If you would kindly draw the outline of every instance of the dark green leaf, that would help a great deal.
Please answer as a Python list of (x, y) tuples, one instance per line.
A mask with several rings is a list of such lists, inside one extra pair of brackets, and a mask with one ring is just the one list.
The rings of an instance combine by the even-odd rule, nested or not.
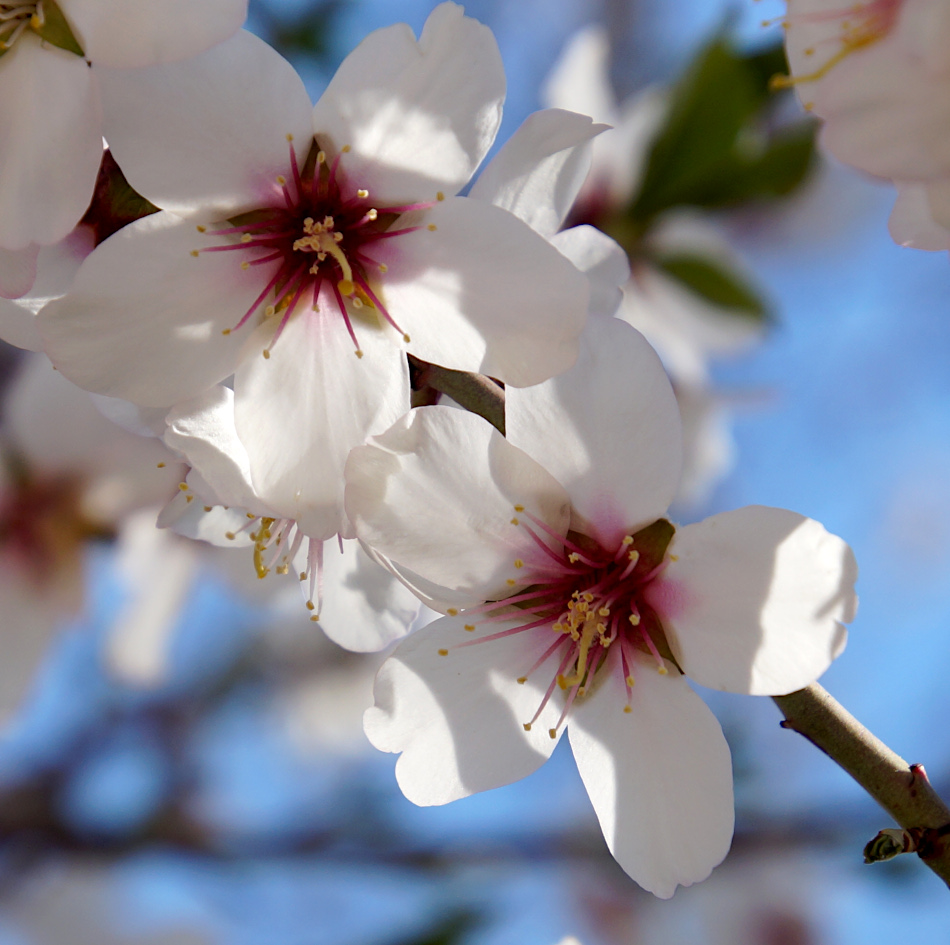
[(713, 305), (732, 310), (758, 321), (764, 321), (767, 316), (766, 306), (757, 294), (744, 280), (704, 257), (685, 253), (662, 257), (654, 261), (658, 268)]

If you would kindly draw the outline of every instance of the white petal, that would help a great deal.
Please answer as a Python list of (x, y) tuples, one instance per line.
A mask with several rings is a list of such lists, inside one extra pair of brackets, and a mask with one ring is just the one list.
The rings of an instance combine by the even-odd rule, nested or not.
[(343, 165), (349, 178), (382, 203), (397, 204), (419, 200), (434, 200), (438, 191), (455, 195), (467, 182), (492, 144), (500, 122), (505, 90), (504, 73), (498, 48), (490, 29), (463, 15), (463, 7), (444, 2), (431, 13), (418, 43), (405, 23), (373, 32), (345, 59), (313, 111), (313, 132), (328, 151), (337, 152), (348, 144), (351, 149)]
[(94, 248), (94, 235), (88, 227), (80, 226), (75, 229), (64, 239), (50, 246), (28, 248), (26, 252), (31, 254), (39, 249), (35, 264), (35, 279), (27, 293), (13, 301), (0, 298), (0, 338), (18, 347), (34, 351), (42, 350), (42, 341), (36, 315), (49, 301), (62, 296), (69, 287), (82, 261)]
[(341, 532), (348, 538), (343, 516), (343, 471), (348, 452), (375, 433), (382, 432), (409, 408), (409, 370), (404, 356), (373, 326), (355, 325), (363, 357), (358, 359), (341, 317), (324, 295), (320, 313), (298, 312), (288, 323), (267, 360), (259, 353), (272, 337), (276, 324), (263, 325), (251, 343), (261, 341), (235, 375), (235, 418), (238, 435), (247, 449), (255, 491), (283, 517), (295, 519), (305, 534), (316, 539), (328, 539)]
[(184, 608), (199, 566), (197, 545), (155, 527), (155, 510), (147, 510), (126, 519), (121, 530), (117, 552), (117, 569), (122, 580), (122, 602), (109, 629), (105, 647), (105, 657), (111, 671), (124, 682), (140, 686), (158, 686), (167, 678), (172, 637)]
[(354, 541), (343, 542), (342, 551), (334, 540), (325, 545), (323, 578), (324, 592), (318, 623), (330, 639), (346, 649), (357, 652), (373, 652), (381, 650), (406, 635), (421, 608), (418, 600), (386, 570), (378, 564)]
[(218, 385), (195, 398), (177, 405), (166, 417), (167, 427), (163, 438), (166, 445), (180, 455), (195, 470), (210, 490), (210, 496), (202, 493), (202, 498), (218, 505), (234, 506), (266, 516), (270, 511), (255, 493), (252, 485), (250, 463), (245, 446), (238, 437), (235, 425), (234, 393), (231, 389)]
[[(522, 686), (515, 680), (530, 668), (547, 646), (549, 632), (528, 631), (481, 644), (457, 648), (459, 644), (470, 643), (473, 635), (463, 630), (464, 618), (442, 618), (411, 635), (380, 668), (375, 687), (376, 705), (364, 715), (364, 728), (371, 743), (382, 751), (403, 752), (395, 768), (398, 784), (407, 798), (418, 805), (438, 805), (518, 780), (533, 772), (548, 758), (558, 742), (547, 733), (557, 722), (561, 707), (554, 698), (528, 733), (524, 728), (541, 704), (547, 681), (537, 672)], [(502, 623), (496, 629), (509, 629), (513, 624)]]
[(270, 275), (262, 265), (243, 272), (230, 252), (212, 252), (194, 258), (190, 252), (201, 245), (214, 245), (214, 237), (199, 235), (193, 223), (161, 212), (127, 226), (104, 242), (85, 260), (67, 297), (50, 302), (38, 316), (47, 352), (62, 373), (83, 388), (149, 406), (167, 406), (200, 393), (232, 373), (245, 332), (222, 336), (222, 330), (233, 328), (253, 302)]
[(533, 388), (506, 391), (506, 427), (508, 439), (534, 457), (567, 489), (580, 527), (608, 544), (664, 515), (677, 490), (682, 454), (680, 423), (674, 395), (659, 359), (642, 336), (618, 319), (591, 318), (584, 334), (576, 367), (562, 375)]
[(102, 154), (102, 118), (98, 92), (93, 74), (82, 58), (60, 49), (41, 45), (40, 38), (28, 30), (0, 60), (0, 186), (0, 248), (22, 249), (32, 242), (47, 246), (65, 237), (83, 215), (91, 199)]
[(546, 103), (555, 107), (589, 115), (595, 120), (614, 125), (617, 119), (617, 105), (610, 79), (608, 63), (610, 44), (606, 30), (601, 24), (593, 24), (575, 33), (567, 42), (545, 83), (541, 94)]
[(18, 250), (7, 250), (0, 248), (0, 298), (5, 299), (16, 299), (26, 294), (31, 288), (36, 278), (37, 260), (40, 249), (38, 245), (32, 244)]
[(557, 233), (551, 239), (551, 243), (579, 269), (587, 275), (590, 289), (589, 314), (593, 316), (614, 316), (622, 300), (622, 288), (629, 278), (630, 270), (628, 258), (623, 248), (607, 235), (589, 225), (580, 225)]
[(485, 374), (519, 387), (539, 382), (570, 367), (576, 358), (577, 340), (587, 316), (588, 281), (564, 256), (512, 214), (490, 205), (468, 198), (449, 199), (427, 211), (423, 228), (373, 247), (373, 257), (389, 266), (383, 300), (393, 318), (410, 337), (409, 352), (426, 361), (451, 368)]
[(67, 17), (87, 58), (96, 66), (137, 67), (176, 61), (193, 56), (226, 39), (239, 29), (246, 16), (247, 0), (165, 0), (158, 4), (150, 0), (59, 0), (61, 8)]
[(610, 126), (595, 124), (588, 116), (558, 109), (547, 109), (530, 115), (483, 171), (470, 192), (470, 196), (510, 211), (548, 240), (557, 233), (569, 212), (590, 168), (591, 152), (589, 142)]
[(728, 852), (733, 832), (734, 816), (730, 751), (716, 718), (680, 675), (659, 676), (649, 659), (635, 664), (630, 713), (625, 712), (626, 696), (615, 648), (600, 671), (603, 680), (590, 696), (574, 705), (568, 727), (572, 750), (610, 850), (623, 869), (642, 886), (661, 898), (671, 898), (678, 884), (685, 886), (705, 879)]
[(847, 634), (842, 624), (853, 620), (857, 602), (853, 587), (858, 571), (850, 546), (819, 523), (790, 511), (760, 506), (751, 506), (720, 514), (677, 530), (669, 549), (670, 561), (665, 572), (650, 588), (650, 600), (663, 620), (671, 647), (685, 673), (710, 688), (755, 695), (782, 695), (802, 688), (817, 679), (844, 648)]
[[(369, 445), (354, 450), (346, 466), (346, 510), (361, 539), (377, 551), (427, 580), (457, 594), (460, 607), (510, 595), (516, 584), (522, 584), (532, 562), (544, 558), (524, 529), (513, 523), (516, 505), (522, 505), (560, 535), (566, 534), (569, 512), (567, 495), (548, 473), (478, 416), (448, 407), (424, 407), (415, 409)], [(517, 558), (528, 563), (521, 575), (514, 563)]]
[(289, 133), (299, 162), (304, 161), (311, 145), (309, 96), (293, 67), (265, 42), (243, 30), (226, 42), (183, 63), (132, 70), (97, 70), (102, 89), (106, 137), (116, 159), (133, 188), (164, 209), (186, 214), (202, 207), (217, 218), (273, 203), (279, 195), (274, 178), (282, 174), (291, 179)]

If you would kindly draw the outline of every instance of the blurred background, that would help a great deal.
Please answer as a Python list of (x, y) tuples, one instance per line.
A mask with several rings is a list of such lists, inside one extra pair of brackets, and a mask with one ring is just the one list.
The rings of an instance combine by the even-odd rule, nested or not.
[[(945, 887), (913, 857), (864, 867), (861, 848), (890, 819), (823, 755), (780, 725), (772, 701), (706, 693), (734, 750), (738, 828), (731, 855), (708, 881), (660, 902), (629, 881), (608, 854), (565, 741), (541, 771), (515, 785), (437, 809), (417, 809), (402, 798), (392, 777), (395, 758), (370, 749), (359, 724), (381, 656), (357, 656), (334, 647), (307, 619), (295, 590), (256, 581), (247, 555), (193, 545), (152, 527), (154, 512), (182, 475), (158, 444), (125, 433), (60, 387), (45, 365), (4, 347), (4, 501), (0, 517), (5, 656), (0, 683), (0, 945), (505, 945), (554, 945), (570, 935), (589, 945), (847, 945), (904, 938), (946, 940)], [(575, 212), (624, 242), (635, 269), (624, 312), (653, 339), (669, 368), (691, 432), (692, 477), (676, 513), (682, 523), (745, 504), (777, 505), (814, 517), (853, 544), (861, 570), (861, 608), (846, 652), (821, 682), (908, 762), (923, 762), (939, 791), (950, 798), (950, 699), (947, 627), (950, 610), (950, 360), (947, 256), (897, 248), (886, 232), (893, 190), (811, 153), (812, 129), (792, 96), (768, 96), (768, 75), (782, 70), (780, 25), (762, 26), (785, 6), (769, 0), (472, 0), (465, 8), (497, 35), (509, 81), (501, 143), (536, 108), (592, 93), (577, 74), (604, 54), (617, 126), (637, 131), (595, 154), (595, 179)], [(295, 63), (315, 99), (346, 53), (372, 29), (406, 20), (418, 34), (434, 0), (252, 0), (249, 26)], [(56, 549), (25, 577), (10, 562), (37, 561), (38, 547)], [(628, 170), (627, 187), (613, 186), (618, 159)]]

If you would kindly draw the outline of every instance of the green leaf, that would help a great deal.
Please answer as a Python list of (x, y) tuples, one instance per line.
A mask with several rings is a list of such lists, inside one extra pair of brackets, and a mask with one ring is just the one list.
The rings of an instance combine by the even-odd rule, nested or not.
[(682, 284), (692, 292), (714, 305), (737, 312), (756, 321), (767, 321), (767, 308), (756, 292), (742, 279), (704, 257), (692, 254), (683, 253), (662, 257), (654, 261), (659, 269)]
[(769, 88), (770, 79), (785, 68), (784, 52), (777, 46), (739, 54), (720, 36), (703, 50), (674, 90), (667, 123), (654, 141), (639, 190), (626, 215), (634, 232), (643, 233), (658, 214), (681, 205), (716, 208), (787, 195), (801, 184), (813, 164), (815, 125), (811, 120), (773, 128), (769, 112), (780, 96)]
[(689, 195), (732, 156), (740, 130), (759, 107), (761, 100), (752, 75), (721, 38), (713, 41), (695, 61), (674, 92), (667, 123), (654, 142), (639, 192), (630, 213), (636, 219), (647, 219), (674, 205), (692, 202)]
[(52, 45), (82, 57), (84, 56), (84, 51), (76, 39), (64, 15), (55, 0), (44, 0), (43, 6), (44, 22), (41, 27), (34, 27), (35, 31), (43, 40)]

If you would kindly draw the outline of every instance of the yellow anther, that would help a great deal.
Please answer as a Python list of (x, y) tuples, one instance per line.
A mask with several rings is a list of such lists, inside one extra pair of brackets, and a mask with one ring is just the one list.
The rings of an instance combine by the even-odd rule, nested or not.
[(196, 258), (200, 256), (199, 250), (195, 249), (190, 251), (190, 255)]
[(330, 215), (325, 215), (322, 226), (326, 230), (333, 230), (335, 223), (334, 218)]
[(249, 520), (253, 520), (258, 517), (253, 513), (247, 511), (246, 516)]
[(194, 495), (190, 495), (186, 496), (186, 502), (190, 504), (194, 499)]
[(315, 614), (310, 617), (310, 621), (313, 622), (319, 622), (320, 618), (320, 614)]
[(363, 301), (358, 297), (354, 297), (352, 300), (352, 304), (354, 308), (359, 309), (363, 308)]
[(632, 544), (634, 540), (632, 536), (626, 534), (622, 540), (622, 546), (628, 546)]
[(357, 190), (357, 197), (361, 199), (366, 199), (369, 195), (368, 190), (362, 188)]
[(431, 223), (427, 225), (427, 229), (432, 232), (435, 232), (437, 229), (437, 225)]
[(628, 554), (628, 560), (635, 565), (639, 560), (640, 556), (639, 552), (635, 550), (631, 550)]
[(658, 668), (658, 673), (663, 676), (669, 675), (668, 674), (668, 670), (665, 666), (661, 665)]
[(368, 220), (373, 221), (377, 220), (378, 216), (378, 209), (372, 208), (367, 212), (366, 216)]
[(344, 145), (341, 149), (342, 154), (343, 153), (348, 153), (352, 150), (350, 145)]
[(403, 339), (404, 343), (408, 343), (407, 344), (411, 342), (411, 337), (407, 334), (409, 333), (404, 333), (403, 335)]
[(385, 273), (388, 272), (388, 267), (385, 263), (381, 263), (378, 268), (381, 273)]
[(675, 562), (679, 561), (679, 556), (677, 555), (672, 554), (668, 557), (670, 557), (670, 561)]
[(447, 656), (448, 654), (448, 650), (443, 648), (438, 650), (438, 654), (441, 656)]
[(445, 200), (445, 195), (443, 192), (439, 191), (436, 196), (437, 196), (437, 200), (441, 202)]
[(582, 595), (583, 599), (588, 603), (592, 603), (595, 599), (593, 594), (589, 591), (585, 591)]
[(265, 317), (273, 317), (276, 313), (276, 307), (273, 305), (269, 305), (265, 307)]
[(319, 150), (317, 154), (317, 158), (316, 159), (318, 164), (322, 164), (326, 163), (326, 154), (323, 150)]
[(263, 349), (262, 354), (263, 358), (265, 359), (269, 359), (271, 355), (269, 349)]
[(291, 142), (295, 139), (292, 133), (288, 133), (284, 136), (287, 142)]
[(315, 610), (315, 605), (313, 601), (312, 600), (308, 600), (305, 605), (307, 609), (311, 611)]
[(527, 677), (526, 676), (522, 676), (517, 678), (517, 683), (522, 685), (526, 683), (527, 679)]
[(187, 491), (189, 487), (187, 483), (185, 482), (181, 482), (178, 484), (178, 488), (182, 491)]
[(457, 616), (459, 612), (457, 608), (453, 607), (451, 607), (447, 609), (447, 614), (451, 616)]
[(225, 329), (223, 330), (222, 330), (221, 334), (225, 336), (229, 335), (231, 333), (231, 329)]
[(633, 687), (635, 683), (635, 679), (632, 675), (628, 675), (625, 680), (628, 687)]
[(214, 509), (213, 508), (212, 506), (206, 506), (208, 505), (204, 506), (203, 507), (204, 512), (210, 512)]
[(629, 622), (634, 626), (638, 626), (640, 624), (641, 620), (639, 613), (631, 613), (628, 617)]
[(531, 723), (523, 723), (523, 727), (526, 732), (530, 732), (532, 727)]
[(235, 533), (230, 531), (226, 533), (225, 537), (229, 540), (234, 540), (236, 537)]
[(471, 632), (475, 630), (477, 626), (469, 624), (464, 625), (464, 630)]
[(524, 566), (524, 562), (523, 560), (519, 558), (520, 559), (515, 559), (514, 563), (514, 567), (519, 569), (523, 567)]
[(609, 607), (604, 606), (599, 608), (597, 612), (600, 616), (605, 617), (609, 616), (611, 612)]
[(301, 582), (305, 580), (307, 576), (306, 572), (300, 572), (299, 575), (299, 579)]
[(356, 349), (355, 354), (357, 358), (362, 359), (364, 355), (363, 351), (360, 349)]
[(632, 709), (630, 705), (625, 705), (623, 711), (623, 712), (628, 714), (632, 712)]
[(243, 233), (240, 239), (240, 242), (245, 244), (250, 242), (253, 238), (250, 233)]
[(548, 730), (549, 737), (553, 740), (555, 740), (557, 736), (556, 729), (552, 728)]
[(282, 186), (286, 184), (286, 179), (287, 178), (282, 175), (278, 175), (276, 178), (276, 182), (280, 185)]
[(506, 584), (509, 586), (515, 586), (517, 582), (514, 579), (510, 578), (506, 580)]
[(196, 228), (199, 233), (205, 233), (207, 229), (206, 226), (200, 224), (196, 226)]
[(522, 505), (514, 505), (514, 510), (519, 513), (524, 512), (526, 508)]
[(157, 468), (163, 468), (167, 467), (165, 462), (160, 462), (158, 463), (157, 464)]
[(510, 521), (511, 524), (516, 526), (520, 524), (519, 520), (516, 518), (512, 518)]
[(247, 271), (250, 267), (250, 263), (246, 261), (242, 261), (240, 265), (241, 269)]
[(580, 558), (579, 554), (571, 552), (568, 556), (569, 561), (572, 563), (576, 563)]

